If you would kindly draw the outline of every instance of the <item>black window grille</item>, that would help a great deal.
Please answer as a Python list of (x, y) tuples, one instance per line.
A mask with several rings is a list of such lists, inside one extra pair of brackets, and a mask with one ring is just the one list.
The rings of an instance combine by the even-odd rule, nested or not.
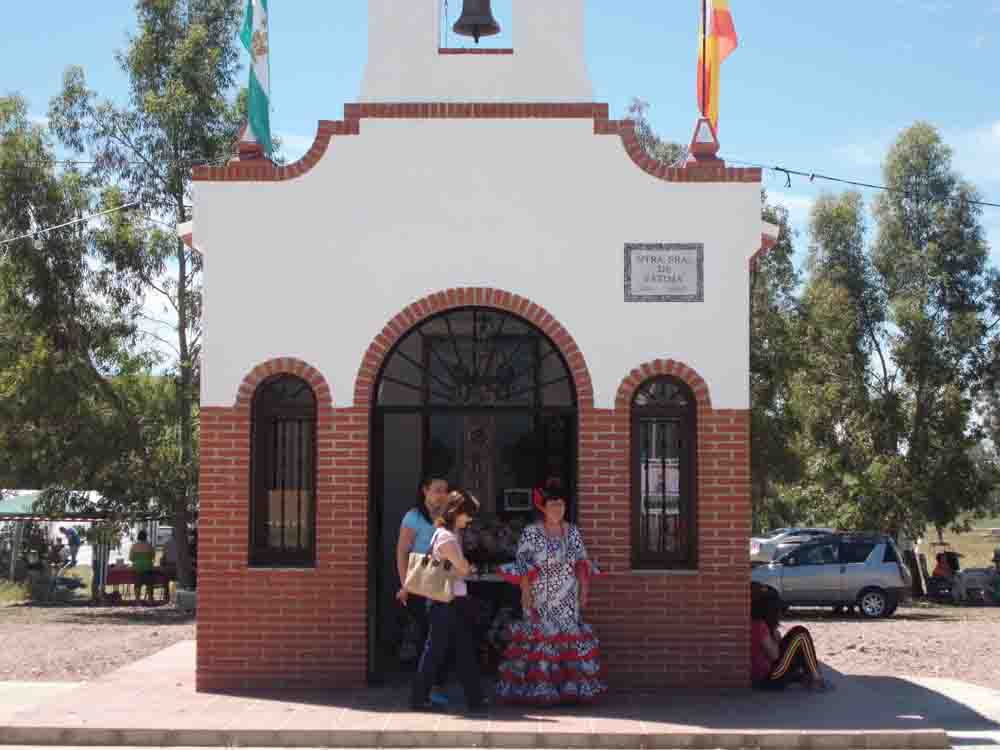
[(262, 383), (255, 394), (252, 413), (250, 564), (255, 565), (286, 565), (309, 566), (315, 563), (315, 470), (316, 400), (310, 385), (296, 376), (280, 375)]
[(646, 381), (637, 391), (632, 402), (632, 530), (633, 566), (637, 568), (693, 568), (697, 565), (696, 494), (696, 401), (688, 386), (673, 377), (663, 376)]
[(528, 322), (511, 314), (479, 308), (463, 308), (439, 315), (423, 323), (400, 342), (389, 357), (380, 375), (377, 400), (378, 407), (475, 408), (485, 407), (516, 408), (575, 407), (575, 394), (571, 374), (560, 353), (550, 340)]

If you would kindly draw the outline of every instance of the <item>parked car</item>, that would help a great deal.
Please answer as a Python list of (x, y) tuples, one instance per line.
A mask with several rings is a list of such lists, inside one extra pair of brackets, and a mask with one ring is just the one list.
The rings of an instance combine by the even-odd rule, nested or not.
[(752, 565), (768, 563), (804, 543), (820, 537), (834, 533), (834, 529), (798, 527), (776, 529), (760, 537), (751, 537), (750, 542), (750, 557)]
[(903, 557), (892, 538), (884, 535), (836, 533), (804, 544), (784, 554), (769, 564), (756, 567), (752, 572), (752, 581), (776, 591), (786, 606), (831, 606), (835, 608), (857, 606), (863, 617), (872, 618), (892, 616), (900, 602), (910, 599), (912, 594), (910, 570), (903, 563)]

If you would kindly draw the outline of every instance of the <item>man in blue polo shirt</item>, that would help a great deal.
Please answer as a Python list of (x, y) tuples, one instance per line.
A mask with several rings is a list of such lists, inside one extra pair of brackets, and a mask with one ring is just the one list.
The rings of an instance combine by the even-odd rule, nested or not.
[(70, 556), (71, 567), (76, 567), (77, 563), (78, 552), (81, 545), (81, 540), (78, 532), (72, 527), (60, 527), (59, 532), (63, 534), (66, 538)]

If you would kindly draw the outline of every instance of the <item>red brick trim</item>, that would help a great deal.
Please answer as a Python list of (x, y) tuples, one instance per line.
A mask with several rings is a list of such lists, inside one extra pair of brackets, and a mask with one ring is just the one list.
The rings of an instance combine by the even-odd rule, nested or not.
[(608, 119), (609, 105), (590, 102), (545, 103), (471, 102), (442, 102), (438, 103), (347, 103), (344, 108), (346, 120), (375, 118), (416, 119)]
[(749, 260), (749, 266), (750, 270), (754, 270), (758, 262), (762, 258), (772, 249), (777, 245), (777, 238), (766, 234), (762, 233), (761, 238), (761, 245), (753, 254)]
[(763, 171), (759, 168), (729, 168), (721, 161), (706, 163), (692, 162), (682, 166), (672, 166), (649, 157), (639, 144), (634, 122), (629, 120), (609, 120), (609, 105), (596, 103), (472, 103), (443, 102), (439, 103), (345, 103), (345, 119), (341, 121), (321, 121), (312, 147), (302, 159), (288, 166), (277, 166), (266, 160), (239, 162), (217, 167), (196, 167), (193, 171), (194, 181), (264, 182), (289, 180), (303, 175), (315, 166), (325, 153), (334, 135), (360, 135), (360, 121), (367, 118), (416, 119), (593, 119), (595, 134), (620, 136), (627, 154), (640, 169), (661, 180), (672, 182), (722, 182), (761, 183)]
[(692, 368), (681, 362), (671, 359), (658, 359), (643, 364), (632, 370), (630, 374), (624, 378), (617, 392), (615, 404), (615, 410), (628, 409), (637, 388), (643, 383), (652, 378), (662, 375), (670, 375), (678, 378), (690, 387), (696, 399), (698, 410), (711, 409), (711, 398), (708, 386), (704, 379)]
[(289, 357), (273, 358), (260, 364), (245, 376), (238, 390), (234, 406), (240, 409), (249, 409), (256, 389), (261, 382), (274, 375), (283, 374), (289, 374), (297, 376), (309, 383), (313, 390), (318, 404), (321, 408), (332, 407), (332, 392), (325, 378), (318, 370), (302, 360)]
[(429, 317), (451, 309), (473, 306), (505, 311), (516, 315), (531, 323), (548, 336), (565, 358), (573, 377), (580, 409), (593, 409), (593, 390), (591, 378), (584, 356), (567, 330), (545, 309), (525, 298), (507, 291), (490, 288), (476, 287), (452, 289), (431, 294), (411, 304), (390, 320), (369, 346), (357, 374), (354, 395), (354, 407), (368, 407), (372, 405), (375, 382), (387, 355), (395, 344), (411, 329)]
[(513, 55), (515, 50), (511, 48), (438, 48), (439, 55)]
[(762, 170), (758, 168), (727, 168), (722, 160), (705, 163), (689, 162), (682, 166), (673, 166), (650, 157), (644, 150), (639, 142), (634, 121), (628, 120), (595, 119), (595, 135), (617, 135), (621, 137), (627, 154), (638, 167), (652, 176), (670, 182), (725, 182), (758, 183), (762, 181)]
[(328, 148), (333, 136), (359, 135), (360, 123), (356, 120), (334, 121), (320, 120), (313, 144), (304, 156), (298, 161), (286, 166), (278, 166), (267, 160), (247, 161), (242, 162), (234, 161), (224, 166), (200, 166), (193, 169), (191, 178), (195, 181), (205, 181), (262, 182), (291, 180), (308, 172), (318, 163)]

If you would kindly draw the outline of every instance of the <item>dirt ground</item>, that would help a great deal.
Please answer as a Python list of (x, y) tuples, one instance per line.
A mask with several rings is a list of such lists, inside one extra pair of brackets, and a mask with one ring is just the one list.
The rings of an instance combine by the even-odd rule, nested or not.
[[(900, 608), (890, 619), (869, 621), (854, 615), (832, 615), (830, 610), (792, 610), (782, 627), (804, 624), (812, 633), (822, 662), (842, 674), (951, 677), (1000, 690), (1000, 607), (921, 605)], [(181, 641), (195, 638), (194, 617), (180, 612), (170, 605), (149, 608), (136, 606), (116, 607), (11, 605), (0, 608), (0, 681), (80, 681), (92, 679)]]
[(881, 620), (866, 620), (855, 614), (834, 616), (829, 609), (792, 609), (782, 625), (786, 629), (797, 624), (805, 625), (812, 633), (820, 660), (829, 667), (844, 674), (937, 677), (957, 679), (1000, 690), (1000, 606), (936, 605), (919, 603), (913, 606), (899, 608), (893, 617)]
[(180, 641), (195, 639), (195, 623), (193, 615), (180, 612), (171, 605), (155, 606), (94, 607), (84, 604), (63, 605), (15, 604), (0, 607), (0, 681), (87, 681), (138, 660)]

